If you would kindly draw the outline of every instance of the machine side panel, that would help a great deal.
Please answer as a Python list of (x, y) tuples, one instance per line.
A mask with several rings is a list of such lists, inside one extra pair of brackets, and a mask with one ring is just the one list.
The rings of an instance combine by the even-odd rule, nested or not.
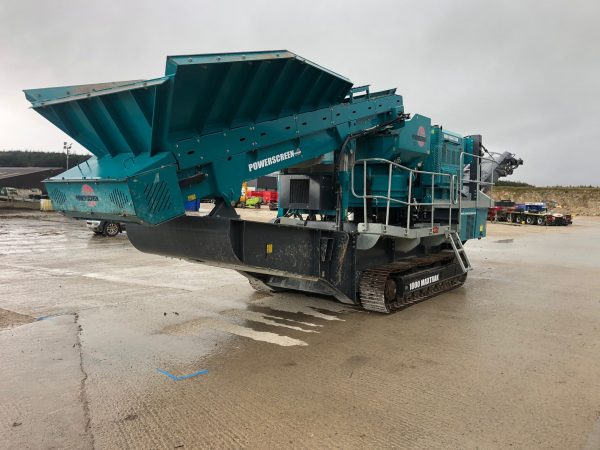
[(194, 261), (246, 272), (265, 279), (270, 276), (287, 277), (325, 283), (329, 286), (322, 293), (355, 300), (355, 270), (354, 263), (356, 256), (354, 237), (350, 233), (269, 223), (252, 222), (212, 216), (202, 217), (183, 216), (155, 227), (133, 224), (128, 227), (128, 235), (131, 242), (138, 250), (148, 253), (188, 259)]

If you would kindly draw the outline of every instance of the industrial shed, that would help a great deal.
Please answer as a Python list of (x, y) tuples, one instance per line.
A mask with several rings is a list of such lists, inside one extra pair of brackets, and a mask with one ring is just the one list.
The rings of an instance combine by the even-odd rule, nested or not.
[(0, 167), (0, 187), (11, 187), (21, 189), (30, 189), (37, 188), (46, 194), (46, 191), (42, 181), (48, 178), (56, 175), (65, 170), (59, 167)]

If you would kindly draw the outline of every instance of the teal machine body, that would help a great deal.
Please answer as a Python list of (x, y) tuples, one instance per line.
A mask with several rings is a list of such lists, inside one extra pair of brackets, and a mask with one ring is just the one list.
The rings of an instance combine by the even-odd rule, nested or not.
[[(493, 203), (483, 191), (479, 168), (484, 157), (480, 135), (460, 135), (433, 124), (430, 118), (419, 114), (409, 115), (395, 89), (371, 93), (369, 86), (353, 87), (352, 81), (286, 50), (244, 53), (168, 56), (164, 76), (155, 79), (25, 90), (25, 94), (35, 110), (95, 155), (87, 161), (45, 182), (54, 208), (76, 219), (106, 219), (127, 222), (131, 240), (140, 250), (236, 268), (264, 287), (300, 288), (328, 294), (376, 310), (397, 310), (389, 291), (383, 306), (369, 306), (367, 300), (360, 301), (360, 282), (366, 270), (382, 263), (374, 252), (385, 253), (387, 263), (452, 251), (450, 262), (458, 267), (455, 277), (463, 276), (471, 267), (461, 244), (470, 239), (484, 237), (487, 208)], [(245, 231), (233, 230), (241, 222), (231, 206), (239, 198), (241, 182), (275, 172), (279, 174), (279, 210), (275, 225), (289, 241), (293, 229), (303, 228), (332, 234), (332, 242), (342, 239), (356, 254), (343, 253), (336, 264), (346, 264), (345, 257), (354, 259), (343, 290), (323, 271), (314, 270), (315, 261), (306, 262), (311, 277), (299, 269), (288, 272), (270, 266), (267, 261), (246, 261), (238, 250)], [(209, 217), (196, 221), (195, 239), (218, 222), (228, 233), (222, 254), (232, 248), (233, 256), (214, 261), (199, 250), (191, 256), (175, 242), (165, 249), (149, 243), (157, 238), (176, 240), (175, 224), (198, 219), (186, 219), (184, 203), (198, 199), (214, 199), (215, 206)], [(337, 254), (339, 243), (330, 248), (319, 240), (310, 244), (311, 258), (327, 259)], [(405, 295), (402, 281), (395, 279), (397, 295)]]

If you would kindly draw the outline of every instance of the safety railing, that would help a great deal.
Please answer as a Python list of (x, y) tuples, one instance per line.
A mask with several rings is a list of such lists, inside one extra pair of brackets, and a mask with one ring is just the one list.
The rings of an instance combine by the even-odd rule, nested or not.
[[(448, 208), (449, 226), (452, 226), (452, 213), (453, 205), (459, 204), (460, 192), (460, 184), (457, 185), (457, 179), (456, 175), (446, 173), (425, 171), (409, 168), (400, 164), (381, 158), (368, 158), (355, 161), (352, 168), (351, 175), (351, 192), (357, 198), (363, 199), (364, 219), (365, 228), (368, 228), (368, 200), (383, 200), (386, 204), (386, 214), (385, 225), (389, 227), (390, 206), (392, 202), (407, 206), (406, 230), (410, 229), (411, 209), (422, 206), (431, 206), (431, 231), (435, 227), (434, 218), (435, 208)], [(367, 194), (367, 163), (373, 163), (388, 164), (388, 178), (387, 195), (381, 195)], [(431, 175), (431, 202), (422, 202), (412, 201), (413, 174)], [(408, 172), (408, 201), (406, 201), (391, 197), (393, 169)], [(435, 181), (438, 176), (449, 178), (449, 201), (435, 202)], [(357, 194), (355, 188), (355, 167), (360, 164), (363, 166), (363, 194)]]
[[(461, 152), (460, 157), (460, 167), (462, 168), (459, 175), (460, 179), (459, 184), (460, 188), (459, 203), (459, 209), (462, 208), (463, 192), (465, 185), (469, 186), (469, 195), (471, 195), (471, 186), (475, 185), (474, 191), (476, 195), (473, 200), (479, 205), (480, 197), (483, 186), (494, 186), (494, 182), (481, 181), (481, 161), (488, 161), (492, 164), (491, 169), (492, 181), (493, 177), (494, 165), (498, 163), (491, 157), (476, 155), (465, 152)], [(469, 170), (469, 179), (465, 180), (464, 177), (465, 161), (464, 163), (465, 155), (471, 158), (475, 158), (479, 161), (476, 165), (477, 170), (475, 179), (471, 178), (471, 173)], [(459, 227), (460, 225), (460, 219), (459, 221)]]

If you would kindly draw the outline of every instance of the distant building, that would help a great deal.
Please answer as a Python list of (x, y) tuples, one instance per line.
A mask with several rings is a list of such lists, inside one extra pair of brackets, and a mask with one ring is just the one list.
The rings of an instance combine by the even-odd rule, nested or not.
[(40, 189), (43, 193), (47, 193), (42, 181), (56, 175), (57, 175), (65, 170), (63, 168), (51, 167), (0, 167), (0, 187), (11, 187), (21, 189), (31, 189), (35, 188)]
[(270, 175), (260, 177), (257, 179), (251, 180), (247, 182), (247, 186), (258, 190), (277, 190), (277, 183), (278, 179), (277, 174), (268, 174)]

